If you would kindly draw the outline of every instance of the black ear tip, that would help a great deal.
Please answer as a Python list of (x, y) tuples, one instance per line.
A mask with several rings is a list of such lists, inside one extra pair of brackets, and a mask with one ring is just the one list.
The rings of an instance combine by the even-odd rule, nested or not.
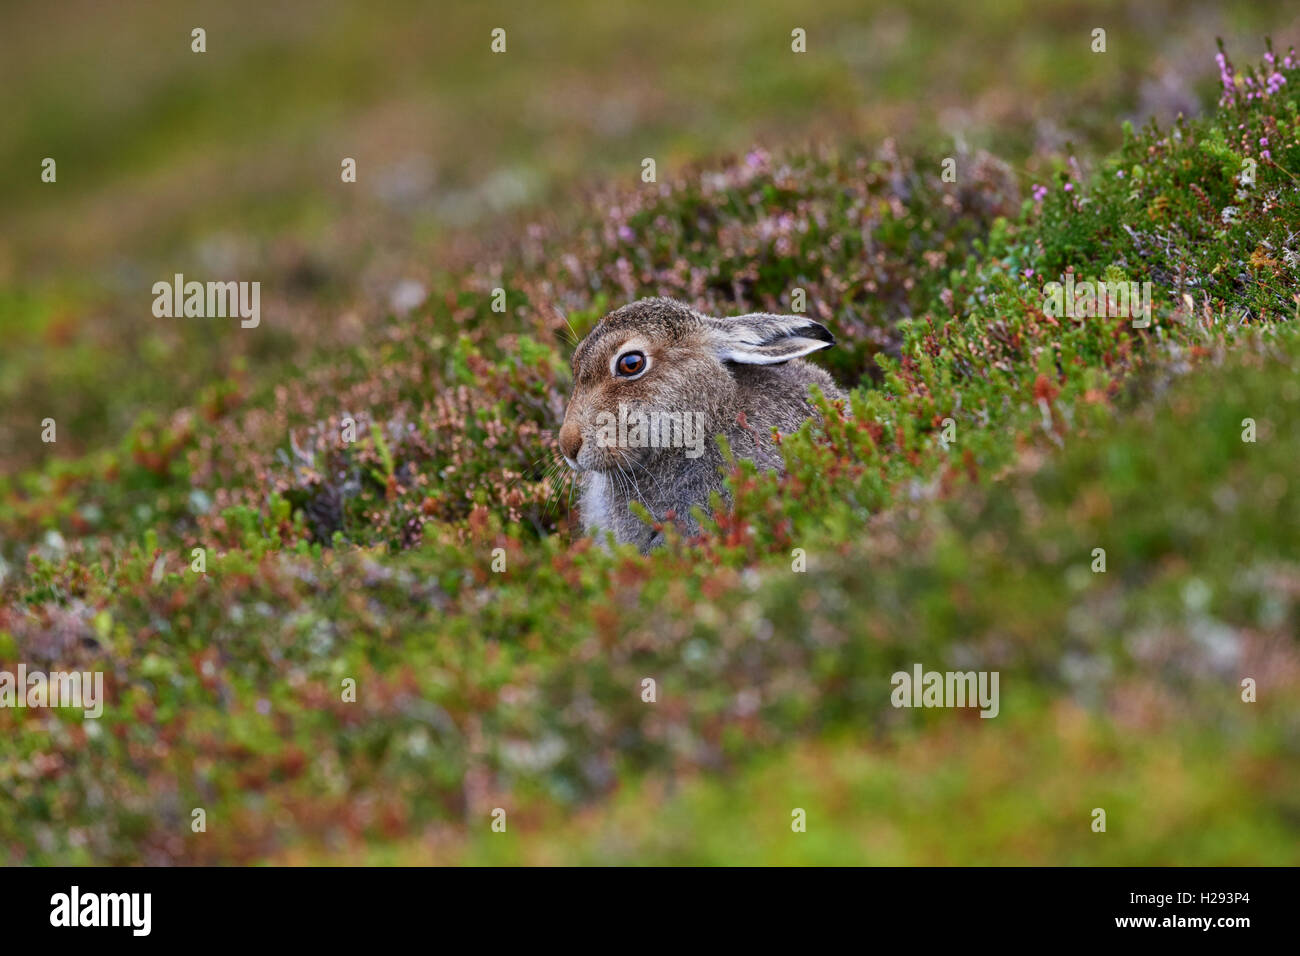
[(809, 322), (798, 329), (797, 334), (803, 337), (810, 338), (825, 342), (829, 345), (834, 345), (836, 340), (832, 333), (824, 326), (818, 323)]

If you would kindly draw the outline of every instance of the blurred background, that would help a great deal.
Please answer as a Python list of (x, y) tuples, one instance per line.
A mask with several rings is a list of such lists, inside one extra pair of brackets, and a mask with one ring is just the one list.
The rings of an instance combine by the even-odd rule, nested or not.
[[(1214, 97), (1213, 37), (1256, 50), (1266, 32), (1284, 46), (1300, 15), (1293, 3), (1053, 2), (787, 2), (622, 4), (591, 0), (547, 3), (192, 2), (182, 5), (85, 0), (51, 5), (4, 3), (0, 44), (0, 476), (115, 443), (142, 410), (168, 411), (240, 368), (264, 373), (267, 381), (301, 361), (303, 350), (355, 343), (377, 315), (413, 306), (457, 255), (457, 238), (512, 229), (512, 213), (543, 203), (562, 204), (611, 179), (637, 177), (642, 157), (655, 157), (662, 178), (694, 158), (821, 139), (897, 137), (904, 144), (962, 143), (986, 147), (1031, 173), (1040, 155), (1071, 147), (1084, 159), (1118, 140), (1120, 119), (1193, 113)], [(264, 334), (240, 335), (221, 323), (154, 320), (150, 285), (177, 272), (203, 279), (261, 280)], [(61, 423), (58, 445), (34, 440), (46, 415)], [(789, 37), (796, 26), (807, 31), (808, 53), (791, 54)], [(358, 183), (340, 182), (342, 157), (356, 158)], [(507, 29), (507, 53), (490, 52), (490, 31)], [(1108, 31), (1105, 55), (1090, 52), (1095, 27)], [(57, 161), (56, 184), (39, 179), (45, 156)], [(191, 52), (193, 28), (206, 29), (206, 53)]]

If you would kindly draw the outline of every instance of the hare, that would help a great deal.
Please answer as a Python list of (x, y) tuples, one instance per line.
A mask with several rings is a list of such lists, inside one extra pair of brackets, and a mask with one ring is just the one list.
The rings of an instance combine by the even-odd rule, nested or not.
[(709, 317), (672, 298), (648, 298), (627, 305), (607, 315), (578, 346), (573, 357), (573, 389), (559, 434), (559, 449), (578, 480), (584, 531), (602, 540), (610, 532), (617, 543), (634, 543), (644, 554), (661, 543), (663, 537), (628, 508), (638, 500), (659, 523), (674, 522), (687, 537), (699, 533), (691, 506), (708, 507), (711, 491), (725, 494), (722, 470), (726, 464), (714, 436), (724, 434), (735, 457), (750, 459), (762, 469), (782, 469), (784, 464), (771, 432), (789, 433), (817, 414), (807, 388), (815, 382), (829, 399), (843, 397), (828, 373), (799, 359), (835, 343), (829, 329), (805, 317), (756, 314), (727, 318)]

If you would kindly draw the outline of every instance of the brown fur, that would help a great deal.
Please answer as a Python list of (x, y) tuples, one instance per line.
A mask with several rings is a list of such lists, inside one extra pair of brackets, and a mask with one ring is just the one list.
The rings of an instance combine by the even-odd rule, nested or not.
[[(657, 298), (634, 302), (607, 315), (579, 345), (573, 359), (574, 387), (560, 433), (561, 450), (578, 471), (585, 530), (599, 537), (610, 531), (618, 543), (631, 542), (644, 552), (659, 544), (663, 537), (629, 511), (629, 503), (637, 499), (661, 523), (672, 519), (686, 536), (699, 532), (690, 507), (708, 509), (711, 492), (725, 494), (722, 473), (725, 463), (714, 436), (724, 435), (736, 457), (751, 459), (762, 469), (783, 469), (783, 460), (770, 434), (792, 432), (817, 411), (809, 401), (808, 386), (816, 383), (830, 399), (843, 397), (827, 372), (797, 357), (834, 344), (826, 328), (800, 316), (749, 315), (729, 319), (708, 317), (673, 299)], [(698, 414), (703, 419), (703, 455), (691, 459), (682, 447), (600, 447), (598, 416), (602, 411), (617, 416), (620, 403), (633, 410)], [(649, 369), (631, 381), (613, 374), (611, 362), (638, 344), (649, 360)]]

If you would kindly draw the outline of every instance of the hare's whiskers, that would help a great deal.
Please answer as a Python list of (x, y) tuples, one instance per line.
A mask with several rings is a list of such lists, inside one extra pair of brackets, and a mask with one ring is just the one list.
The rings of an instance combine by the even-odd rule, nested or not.
[(573, 476), (560, 474), (560, 468), (565, 467), (561, 461), (555, 460), (548, 469), (547, 479), (550, 490), (547, 497), (545, 514), (550, 514), (552, 510), (557, 510), (560, 500), (564, 494), (566, 482), (571, 482)]
[(572, 343), (576, 346), (580, 341), (579, 337), (565, 313), (557, 309), (557, 311), (565, 323), (572, 337)]
[(626, 459), (630, 465), (635, 468), (640, 468), (653, 483), (657, 500), (661, 502), (665, 500), (671, 500), (664, 495), (663, 487), (658, 478), (648, 467), (632, 458)]

